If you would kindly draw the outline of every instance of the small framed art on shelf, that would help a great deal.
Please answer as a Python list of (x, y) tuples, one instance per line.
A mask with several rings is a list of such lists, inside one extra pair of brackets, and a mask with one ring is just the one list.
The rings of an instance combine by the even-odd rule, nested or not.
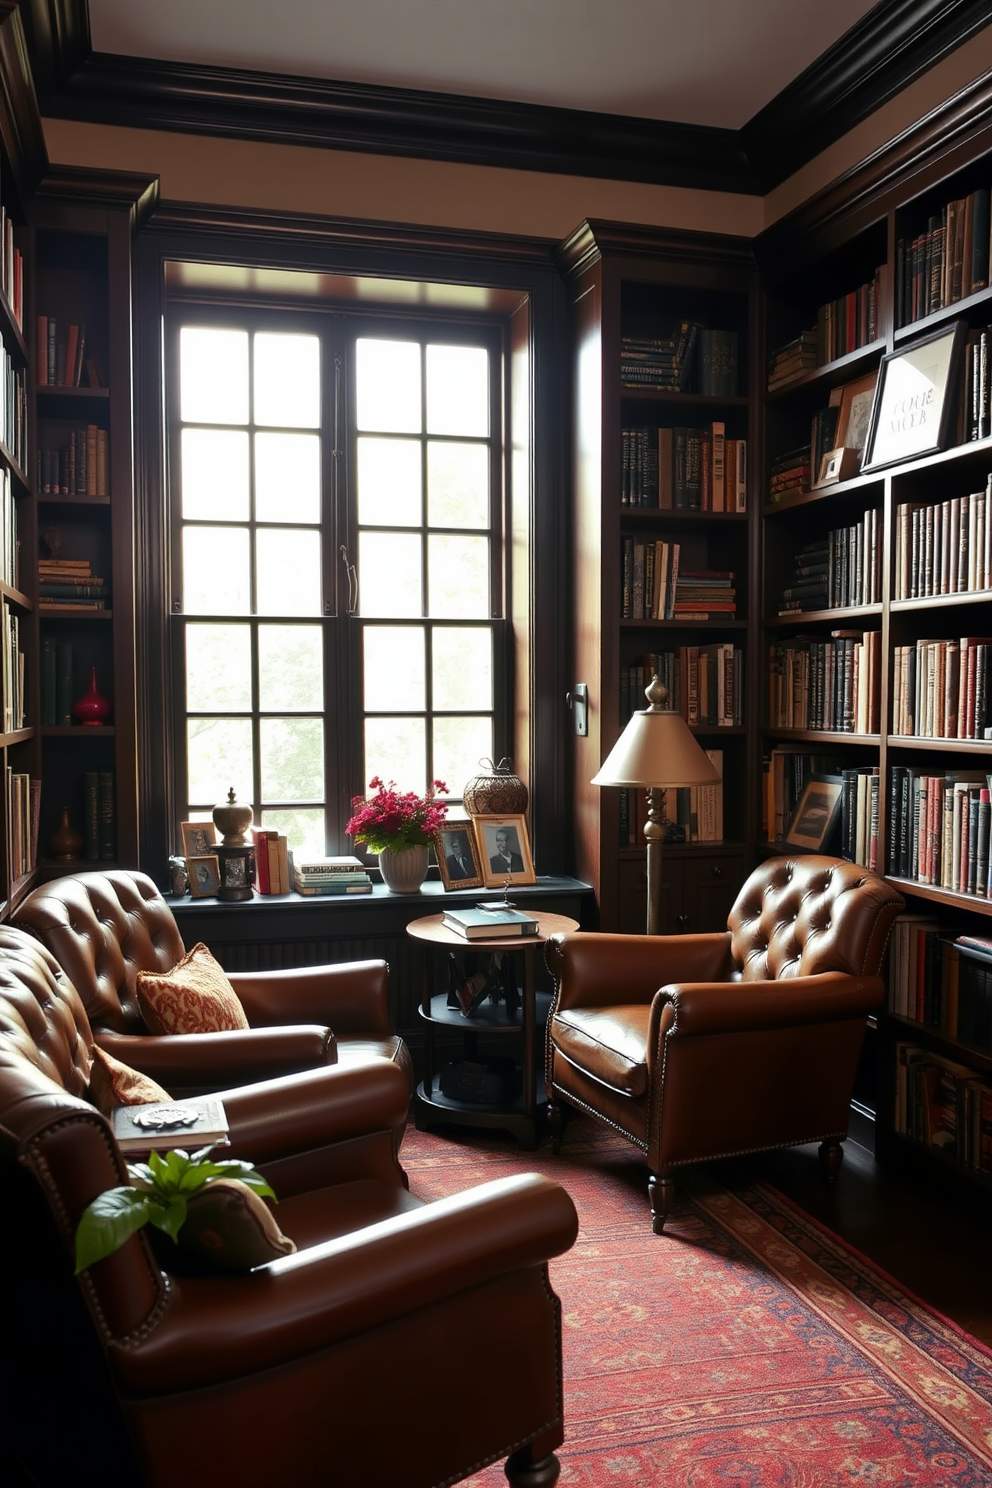
[(813, 853), (827, 851), (841, 808), (843, 781), (841, 776), (814, 774), (807, 781), (792, 817), (784, 839), (787, 845)]
[(446, 890), (455, 890), (482, 887), (483, 881), (476, 841), (470, 820), (450, 820), (445, 822), (435, 835), (433, 844), (442, 881)]
[(473, 823), (485, 887), (502, 887), (508, 884), (535, 884), (536, 877), (524, 814), (507, 815), (486, 815), (473, 817)]
[(215, 896), (220, 888), (220, 866), (218, 854), (190, 855), (186, 860), (189, 886), (191, 897), (196, 898)]

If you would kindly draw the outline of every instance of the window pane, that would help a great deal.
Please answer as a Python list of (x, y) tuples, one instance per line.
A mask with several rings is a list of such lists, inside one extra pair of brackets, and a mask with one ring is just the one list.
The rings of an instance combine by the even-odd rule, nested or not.
[(487, 711), (493, 708), (492, 638), (489, 628), (466, 627), (462, 628), (434, 628), (432, 638), (432, 673), (433, 705), (436, 710), (453, 711), (460, 710)]
[(182, 474), (182, 511), (185, 518), (216, 520), (245, 520), (249, 515), (249, 471), (247, 434), (242, 431), (188, 428), (183, 430), (181, 444)]
[(250, 610), (248, 530), (238, 528), (186, 527), (183, 532), (183, 606), (186, 613), (247, 614)]
[(244, 331), (186, 326), (180, 330), (180, 390), (181, 416), (183, 420), (204, 423), (246, 424), (248, 419), (248, 336)]
[(433, 729), (435, 775), (448, 785), (450, 795), (456, 799), (460, 798), (468, 782), (478, 775), (481, 760), (493, 758), (493, 732), (490, 718), (471, 717), (455, 718), (435, 718)]
[(221, 711), (250, 711), (252, 705), (250, 632), (247, 625), (211, 625), (193, 624), (186, 627), (186, 706), (190, 712)]
[(249, 803), (253, 796), (252, 741), (250, 719), (189, 719), (187, 730), (188, 754), (188, 774), (187, 797), (192, 806), (212, 806), (227, 800), (229, 790), (233, 787), (237, 800)]
[(485, 348), (435, 345), (428, 345), (426, 355), (427, 377), (427, 428), (429, 433), (486, 437), (489, 433), (489, 357)]
[(359, 522), (368, 525), (419, 526), (422, 520), (421, 483), (421, 446), (419, 440), (363, 438), (357, 442), (357, 485)]
[(309, 718), (262, 719), (260, 724), (261, 788), (263, 798), (276, 801), (322, 801), (324, 797), (323, 740), (323, 720)]
[(364, 680), (364, 706), (367, 711), (392, 711), (405, 707), (422, 710), (426, 705), (425, 654), (425, 635), (421, 627), (392, 627), (366, 626), (364, 630), (363, 676)]
[(310, 335), (256, 333), (254, 340), (254, 418), (256, 423), (279, 426), (317, 428), (320, 424), (320, 350), (318, 337)]
[(256, 543), (256, 566), (257, 614), (320, 614), (321, 604), (320, 537), (319, 531), (269, 528), (258, 532)]
[(260, 433), (255, 436), (255, 488), (257, 520), (314, 523), (320, 521), (320, 438), (316, 435)]
[(356, 343), (356, 378), (357, 426), (359, 430), (416, 433), (422, 429), (421, 402), (421, 354), (419, 344), (394, 340), (359, 338)]
[(489, 541), (486, 537), (463, 537), (438, 534), (428, 538), (429, 578), (429, 614), (436, 618), (480, 618), (490, 616)]
[(260, 625), (258, 632), (259, 704), (262, 712), (292, 712), (321, 711), (324, 705), (322, 632), (319, 626), (288, 626)]
[(420, 618), (423, 614), (421, 563), (422, 559), (422, 539), (419, 535), (367, 532), (359, 534), (359, 560), (358, 564), (360, 611), (365, 616)]
[(487, 527), (489, 523), (489, 447), (480, 444), (444, 443), (431, 441), (427, 449), (428, 491), (428, 523), (433, 526), (460, 527)]
[(311, 809), (300, 808), (292, 810), (266, 810), (262, 812), (261, 825), (265, 828), (278, 831), (287, 837), (289, 849), (295, 854), (298, 860), (304, 857), (323, 857), (326, 852), (324, 813), (322, 809)]
[(401, 792), (413, 790), (421, 794), (426, 788), (427, 774), (425, 724), (423, 718), (380, 718), (372, 717), (365, 720), (365, 784), (377, 775), (386, 781), (394, 780)]

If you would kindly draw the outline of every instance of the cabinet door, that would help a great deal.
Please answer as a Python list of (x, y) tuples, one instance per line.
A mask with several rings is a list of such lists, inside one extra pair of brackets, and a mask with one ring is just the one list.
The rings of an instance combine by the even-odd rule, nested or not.
[(718, 857), (709, 857), (684, 861), (683, 908), (683, 919), (678, 928), (683, 933), (721, 931), (726, 929), (729, 912), (744, 880), (743, 859), (739, 853)]
[[(729, 912), (744, 879), (742, 854), (697, 857), (663, 850), (661, 869), (661, 934), (673, 934), (725, 930)], [(647, 875), (645, 858), (624, 859), (619, 866), (619, 929), (621, 933), (645, 933), (647, 911)]]
[[(618, 866), (619, 903), (618, 907), (617, 928), (619, 933), (645, 934), (647, 922), (647, 879), (646, 858), (622, 859)], [(661, 934), (677, 933), (679, 916), (682, 912), (682, 880), (683, 860), (669, 858), (663, 853), (662, 861), (661, 904)]]

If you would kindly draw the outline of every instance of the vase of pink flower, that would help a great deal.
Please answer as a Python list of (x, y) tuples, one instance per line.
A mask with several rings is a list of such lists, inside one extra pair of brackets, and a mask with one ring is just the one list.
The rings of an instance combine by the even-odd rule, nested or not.
[(392, 893), (417, 893), (427, 874), (430, 844), (445, 819), (448, 805), (436, 795), (447, 790), (445, 782), (435, 780), (423, 795), (398, 791), (394, 781), (386, 782), (375, 776), (370, 782), (371, 796), (352, 798), (353, 814), (346, 827), (347, 833), (369, 850), (378, 854), (383, 881)]

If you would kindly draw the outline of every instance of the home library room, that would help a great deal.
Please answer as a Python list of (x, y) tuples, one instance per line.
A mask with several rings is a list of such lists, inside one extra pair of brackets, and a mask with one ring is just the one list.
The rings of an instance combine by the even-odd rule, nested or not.
[[(759, 250), (766, 301), (766, 466), (762, 507), (762, 836), (768, 851), (795, 850), (797, 813), (813, 789), (827, 802), (823, 847), (876, 869), (902, 891), (907, 905), (891, 942), (888, 1002), (870, 1038), (876, 1071), (862, 1093), (875, 1112), (875, 1151), (884, 1158), (923, 1162), (958, 1180), (987, 1187), (992, 1176), (992, 990), (992, 908), (988, 871), (992, 746), (986, 678), (990, 629), (990, 474), (986, 334), (992, 315), (989, 276), (990, 131), (978, 110), (968, 141), (950, 148), (924, 132), (910, 169), (851, 201), (811, 207), (765, 235)], [(827, 306), (846, 302), (853, 343), (826, 338)]]
[[(579, 875), (596, 886), (603, 928), (641, 932), (646, 914), (645, 792), (599, 788), (589, 783), (633, 711), (646, 707), (644, 690), (655, 671), (722, 778), (720, 784), (665, 792), (662, 921), (665, 930), (722, 928), (740, 881), (754, 830), (746, 781), (750, 767), (747, 667), (752, 664), (753, 509), (748, 472), (753, 441), (750, 361), (754, 351), (755, 275), (747, 246), (735, 240), (595, 223), (584, 224), (563, 247), (561, 257), (575, 316), (576, 546), (580, 618), (575, 664), (593, 699), (588, 735), (575, 739)], [(588, 434), (594, 407), (600, 425), (594, 442)]]

